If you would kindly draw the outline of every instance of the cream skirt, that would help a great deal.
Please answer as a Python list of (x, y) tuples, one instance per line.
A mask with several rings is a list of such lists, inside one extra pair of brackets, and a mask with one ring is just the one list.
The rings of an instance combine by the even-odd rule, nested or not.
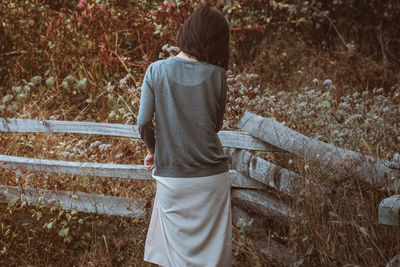
[(174, 178), (153, 176), (157, 182), (157, 189), (154, 201), (152, 215), (147, 235), (145, 246), (144, 260), (166, 267), (206, 266), (215, 267), (231, 266), (232, 256), (232, 234), (230, 188), (230, 183), (228, 172), (211, 176), (195, 178)]

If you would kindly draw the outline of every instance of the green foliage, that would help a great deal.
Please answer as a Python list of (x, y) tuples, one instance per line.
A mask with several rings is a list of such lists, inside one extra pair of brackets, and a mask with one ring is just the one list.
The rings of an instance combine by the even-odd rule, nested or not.
[(290, 18), (304, 18), (305, 23), (301, 24), (301, 30), (303, 34), (307, 36), (307, 42), (326, 48), (335, 48), (339, 47), (350, 50), (357, 50), (368, 56), (373, 55), (377, 58), (382, 59), (386, 58), (394, 63), (398, 62), (400, 55), (399, 45), (400, 25), (396, 22), (400, 21), (400, 1), (387, 1), (371, 0), (373, 1), (339, 0), (330, 1), (322, 0), (311, 0), (309, 1), (286, 1), (289, 3), (288, 8)]

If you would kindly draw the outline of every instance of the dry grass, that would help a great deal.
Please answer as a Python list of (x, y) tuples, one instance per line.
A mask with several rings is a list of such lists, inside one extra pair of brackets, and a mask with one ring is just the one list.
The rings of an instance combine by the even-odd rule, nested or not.
[[(241, 67), (232, 67), (228, 74), (229, 94), (224, 129), (233, 129), (246, 109), (266, 117), (272, 117), (307, 136), (345, 148), (388, 159), (395, 153), (400, 151), (400, 79), (395, 69), (361, 56), (354, 52), (317, 51), (308, 47), (297, 34), (284, 35), (283, 31), (266, 32), (267, 38), (249, 52), (251, 60)], [(154, 183), (110, 178), (51, 174), (0, 169), (0, 185), (31, 186), (54, 190), (67, 190), (146, 199), (148, 212), (142, 220), (61, 211), (56, 207), (52, 209), (21, 204), (0, 203), (0, 266), (151, 266), (143, 262), (143, 249), (155, 187)], [(398, 228), (378, 225), (377, 213), (379, 202), (392, 194), (373, 185), (362, 182), (356, 177), (340, 175), (333, 170), (322, 169), (318, 164), (285, 154), (265, 154), (260, 155), (283, 167), (292, 170), (329, 189), (324, 195), (305, 190), (291, 202), (293, 207), (303, 212), (305, 217), (285, 228), (275, 221), (265, 221), (260, 231), (248, 232), (233, 228), (233, 261), (235, 266), (280, 266), (275, 261), (265, 258), (254, 247), (252, 239), (267, 240), (271, 238), (287, 246), (296, 257), (296, 266), (382, 266), (400, 250), (400, 234)], [(33, 84), (23, 100), (19, 99), (17, 90), (1, 87), (0, 92), (14, 96), (5, 107), (17, 106), (15, 110), (0, 109), (0, 117), (8, 117), (109, 122), (134, 124), (138, 108), (142, 67), (135, 73), (138, 83), (134, 85), (127, 76), (112, 84), (103, 81), (103, 68), (118, 72), (120, 78), (127, 74), (121, 64), (115, 64), (112, 54), (100, 58), (108, 64), (91, 66), (80, 63), (72, 73), (67, 59), (56, 53), (60, 71), (55, 68), (37, 84)], [(141, 142), (125, 138), (64, 134), (0, 134), (0, 154), (48, 159), (128, 164), (141, 164), (145, 151)], [(74, 94), (75, 86), (68, 91), (46, 88), (45, 81), (50, 75), (59, 76), (59, 83), (69, 74), (96, 77), (98, 71), (101, 78), (89, 79), (87, 88)], [(15, 57), (15, 76), (11, 82), (16, 86), (26, 86), (31, 78), (18, 66), (20, 57)], [(104, 42), (107, 33), (95, 28), (93, 34), (93, 46), (100, 51), (100, 46), (95, 45), (98, 40)], [(148, 51), (134, 50), (139, 63), (145, 65)], [(174, 49), (167, 45), (160, 52), (160, 58), (174, 54)], [(112, 20), (108, 32), (120, 26), (120, 21)], [(67, 24), (48, 35), (56, 40), (58, 31), (67, 28)], [(60, 235), (60, 230), (69, 227), (68, 236)], [(112, 50), (118, 50), (113, 38), (109, 43)], [(19, 72), (27, 81), (17, 80)], [(91, 22), (97, 17), (85, 18)], [(154, 57), (156, 49), (150, 47)], [(127, 40), (136, 33), (129, 33)], [(385, 73), (385, 81), (379, 78)], [(106, 11), (95, 9), (100, 14)], [(154, 47), (162, 47), (158, 42)], [(140, 48), (142, 44), (133, 44)]]

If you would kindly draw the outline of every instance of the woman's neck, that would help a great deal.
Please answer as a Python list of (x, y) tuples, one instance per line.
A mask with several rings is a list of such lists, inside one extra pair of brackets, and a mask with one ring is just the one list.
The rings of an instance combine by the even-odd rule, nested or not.
[(183, 52), (182, 50), (177, 56), (177, 57), (185, 59), (194, 61), (198, 61), (196, 58)]

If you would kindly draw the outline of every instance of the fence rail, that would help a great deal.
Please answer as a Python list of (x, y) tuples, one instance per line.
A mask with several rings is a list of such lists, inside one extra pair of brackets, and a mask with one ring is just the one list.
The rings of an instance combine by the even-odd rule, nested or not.
[(340, 148), (330, 144), (307, 137), (289, 128), (270, 118), (264, 118), (248, 112), (247, 111), (238, 124), (238, 128), (276, 147), (299, 156), (319, 163), (327, 167), (331, 168), (344, 174), (352, 174), (362, 178), (364, 181), (375, 184), (395, 192), (400, 192), (399, 174), (398, 170), (389, 167), (390, 162), (352, 151)]
[[(356, 175), (366, 182), (376, 184), (383, 188), (398, 192), (400, 188), (398, 169), (391, 166), (388, 162), (312, 139), (292, 130), (274, 120), (261, 117), (251, 113), (246, 113), (237, 126), (245, 132), (231, 131), (220, 131), (218, 135), (229, 159), (230, 169), (229, 173), (232, 189), (232, 202), (243, 209), (252, 211), (287, 225), (291, 221), (296, 221), (304, 217), (301, 212), (292, 209), (290, 203), (292, 198), (299, 195), (299, 190), (316, 190), (324, 192), (328, 189), (316, 184), (298, 174), (271, 163), (245, 150), (292, 153), (343, 173)], [(58, 203), (64, 209), (74, 209), (78, 211), (132, 217), (141, 217), (144, 213), (144, 200), (84, 193), (80, 192), (58, 191), (0, 185), (0, 202), (25, 201), (32, 205), (44, 204), (49, 206)], [(151, 173), (142, 165), (132, 165), (105, 163), (79, 162), (18, 157), (0, 154), (0, 167), (15, 170), (24, 170), (79, 175), (83, 175), (144, 180), (153, 180)], [(11, 133), (63, 133), (86, 134), (139, 138), (139, 134), (135, 125), (129, 125), (105, 123), (45, 120), (8, 119), (0, 118), (0, 132)], [(379, 207), (379, 223), (399, 226), (400, 195), (396, 195), (382, 201)], [(280, 255), (290, 255), (279, 261), (285, 265), (289, 265), (286, 260), (292, 257), (288, 251), (284, 251), (280, 248)], [(274, 195), (267, 194), (268, 190), (274, 190)], [(277, 194), (283, 196), (282, 200), (276, 197)]]
[(84, 193), (83, 192), (61, 191), (48, 190), (29, 187), (22, 188), (14, 186), (10, 186), (0, 185), (0, 202), (22, 202), (26, 201), (30, 205), (43, 205), (49, 207), (56, 205), (60, 205), (61, 208), (65, 210), (74, 210), (82, 212), (129, 217), (136, 217), (140, 218), (144, 216), (144, 210), (145, 200), (141, 199), (134, 199), (126, 197), (104, 196), (104, 195)]
[[(17, 133), (63, 133), (86, 134), (113, 136), (135, 138), (140, 138), (136, 125), (130, 125), (107, 123), (84, 122), (49, 120), (11, 119), (0, 118), (0, 132)], [(237, 148), (260, 151), (279, 152), (284, 152), (284, 151), (260, 140), (244, 132), (232, 131), (220, 131), (218, 135), (223, 146)]]

